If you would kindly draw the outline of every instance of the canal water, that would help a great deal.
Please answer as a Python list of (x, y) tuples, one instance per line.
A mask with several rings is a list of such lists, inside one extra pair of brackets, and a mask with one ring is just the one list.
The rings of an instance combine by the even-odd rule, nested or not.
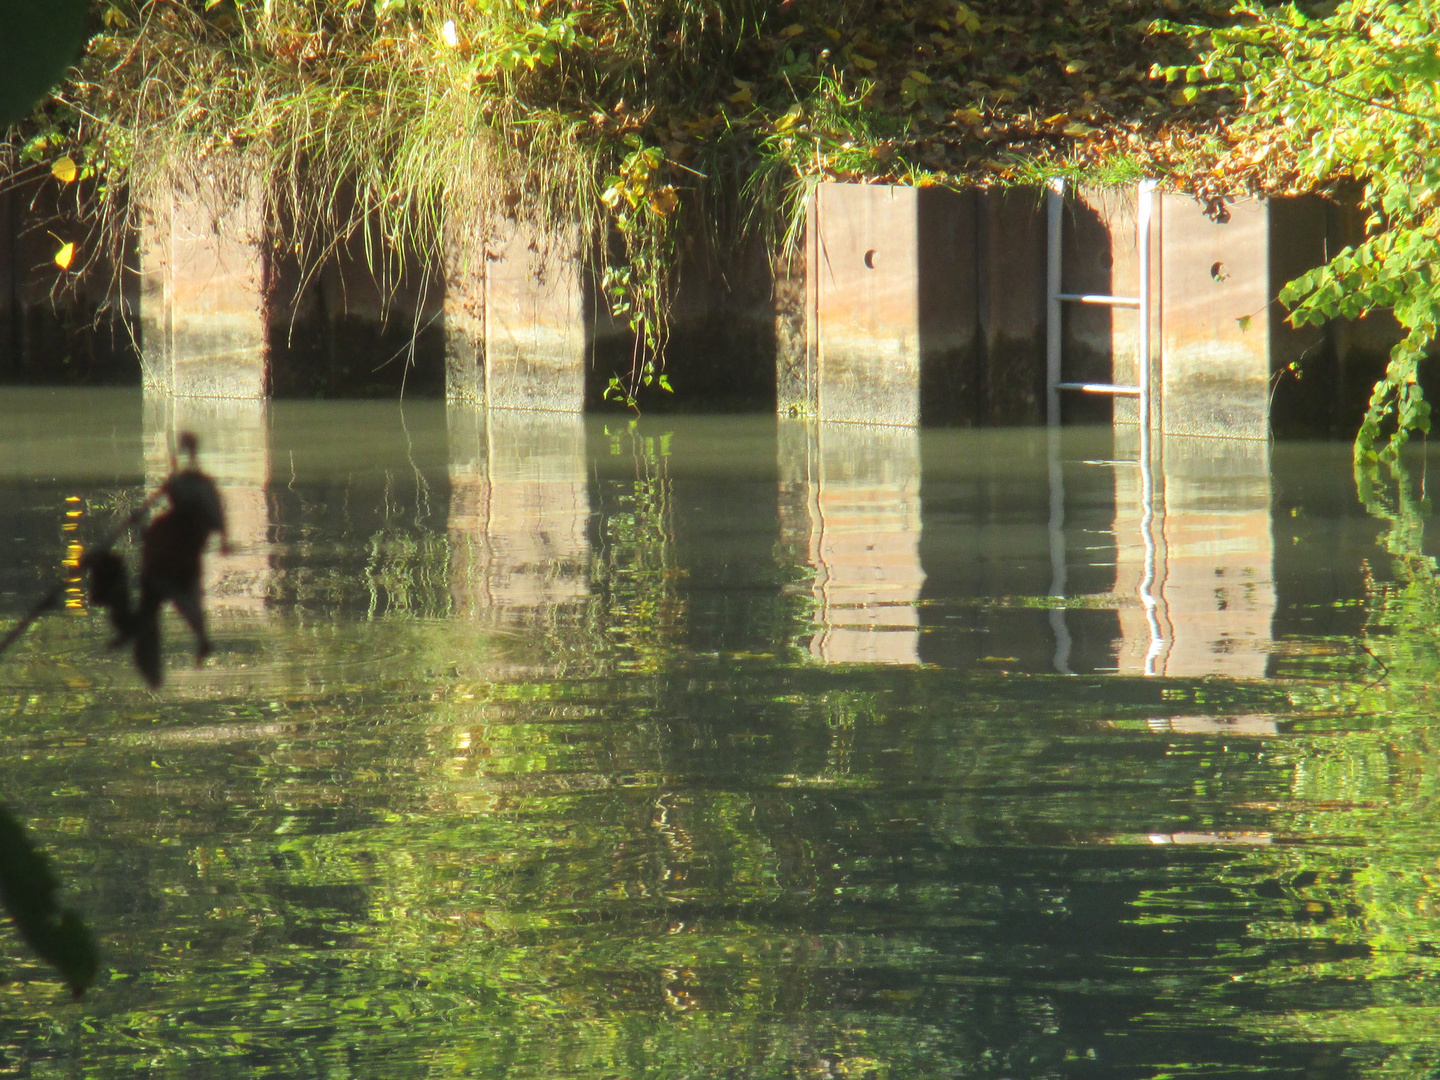
[(0, 614), (11, 620), (164, 478), (177, 431), (193, 429), (227, 499), (235, 551), (206, 569), (216, 655), (197, 670), (180, 620), (166, 623), (167, 685), (147, 690), (77, 586), (0, 664), (0, 796), (43, 844), (104, 948), (100, 981), (80, 1002), (6, 930), (0, 936), (0, 1074), (33, 1077), (739, 1078), (1431, 1076), (1440, 1065), (1440, 748), (1434, 733), (1440, 602), (1419, 457), (1400, 479), (1382, 470), (1359, 498), (1347, 446), (1166, 441), (1147, 476), (1124, 438), (1107, 430), (907, 432), (752, 418), (640, 420), (479, 414), (434, 403), (147, 403), (136, 391), (5, 391), (0, 400)]

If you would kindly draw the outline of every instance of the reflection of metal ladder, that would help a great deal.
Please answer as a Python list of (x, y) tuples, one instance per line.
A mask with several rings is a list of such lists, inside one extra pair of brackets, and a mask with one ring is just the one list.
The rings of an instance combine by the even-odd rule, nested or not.
[[(1150, 265), (1150, 236), (1156, 181), (1148, 179), (1139, 182), (1136, 217), (1136, 238), (1139, 285), (1137, 297), (1062, 292), (1062, 233), (1066, 180), (1057, 178), (1050, 183), (1047, 194), (1047, 334), (1046, 338), (1047, 420), (1049, 432), (1050, 536), (1052, 571), (1051, 596), (1058, 601), (1066, 596), (1067, 566), (1064, 532), (1064, 485), (1060, 449), (1061, 391), (1137, 397), (1142, 510), (1141, 529), (1145, 552), (1144, 573), (1138, 590), (1152, 635), (1145, 662), (1145, 674), (1153, 674), (1165, 646), (1154, 589), (1156, 577), (1156, 546), (1154, 534), (1154, 484), (1152, 472), (1152, 378), (1151, 329), (1153, 308)], [(1063, 312), (1066, 302), (1137, 309), (1137, 385), (1064, 381), (1062, 368)], [(1070, 674), (1071, 638), (1066, 624), (1064, 607), (1058, 604), (1049, 611), (1056, 642), (1054, 665), (1058, 673)]]

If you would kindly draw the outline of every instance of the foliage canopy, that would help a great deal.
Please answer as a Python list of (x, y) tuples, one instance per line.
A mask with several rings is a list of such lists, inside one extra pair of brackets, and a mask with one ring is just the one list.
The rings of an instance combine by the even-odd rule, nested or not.
[(1237, 134), (1279, 145), (1295, 172), (1291, 184), (1307, 190), (1350, 178), (1362, 181), (1368, 217), (1366, 239), (1285, 286), (1280, 298), (1293, 306), (1292, 319), (1302, 325), (1336, 317), (1356, 318), (1390, 308), (1407, 334), (1394, 348), (1384, 377), (1377, 383), (1356, 442), (1357, 457), (1393, 456), (1413, 432), (1429, 432), (1430, 409), (1419, 384), (1419, 366), (1436, 337), (1440, 308), (1440, 284), (1435, 267), (1440, 256), (1440, 5), (1433, 1), (1349, 0), (1324, 17), (1314, 17), (1293, 3), (1273, 8), (1243, 0), (1235, 5), (1235, 25), (1191, 33), (1208, 36), (1209, 49), (1198, 65), (1168, 68), (1167, 77), (1183, 84), (1182, 95), (1193, 100), (1217, 84), (1234, 92), (1243, 103), (1236, 116)]

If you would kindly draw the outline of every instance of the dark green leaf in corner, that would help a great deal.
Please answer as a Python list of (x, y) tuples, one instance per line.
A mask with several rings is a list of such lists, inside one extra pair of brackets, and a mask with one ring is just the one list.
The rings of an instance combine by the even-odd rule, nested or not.
[(0, 0), (0, 129), (23, 119), (59, 80), (65, 69), (77, 59), (85, 39), (86, 0)]
[(19, 821), (4, 807), (0, 805), (0, 898), (21, 936), (41, 958), (59, 970), (77, 998), (93, 984), (98, 970), (98, 949), (92, 934), (79, 916), (72, 910), (61, 910), (57, 904), (58, 883), (50, 867), (48, 858), (33, 846)]

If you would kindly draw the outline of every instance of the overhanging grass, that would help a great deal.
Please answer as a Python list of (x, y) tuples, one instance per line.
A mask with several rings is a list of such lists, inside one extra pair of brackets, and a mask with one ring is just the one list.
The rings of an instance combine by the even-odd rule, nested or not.
[[(30, 155), (44, 161), (66, 152), (106, 179), (88, 210), (103, 232), (118, 236), (130, 211), (121, 186), (140, 189), (168, 170), (201, 168), (216, 154), (241, 153), (273, 179), (273, 233), (311, 269), (361, 228), (381, 284), (394, 277), (397, 250), (438, 265), (446, 220), (493, 224), (509, 214), (612, 255), (601, 285), (616, 314), (629, 321), (639, 343), (632, 368), (615, 383), (615, 395), (631, 401), (646, 381), (660, 381), (665, 319), (682, 236), (722, 260), (745, 234), (761, 233), (778, 250), (810, 185), (823, 178), (945, 184), (1027, 182), (1056, 171), (1153, 172), (1166, 124), (1202, 130), (1215, 111), (1197, 103), (1178, 110), (1149, 79), (1149, 65), (1176, 43), (1151, 39), (1147, 27), (1163, 5), (1119, 0), (1078, 8), (1061, 0), (1005, 1), (972, 7), (943, 0), (540, 0), (95, 0), (98, 33), (78, 74), (30, 129)], [(1185, 18), (1216, 17), (1209, 0), (1183, 0)]]

